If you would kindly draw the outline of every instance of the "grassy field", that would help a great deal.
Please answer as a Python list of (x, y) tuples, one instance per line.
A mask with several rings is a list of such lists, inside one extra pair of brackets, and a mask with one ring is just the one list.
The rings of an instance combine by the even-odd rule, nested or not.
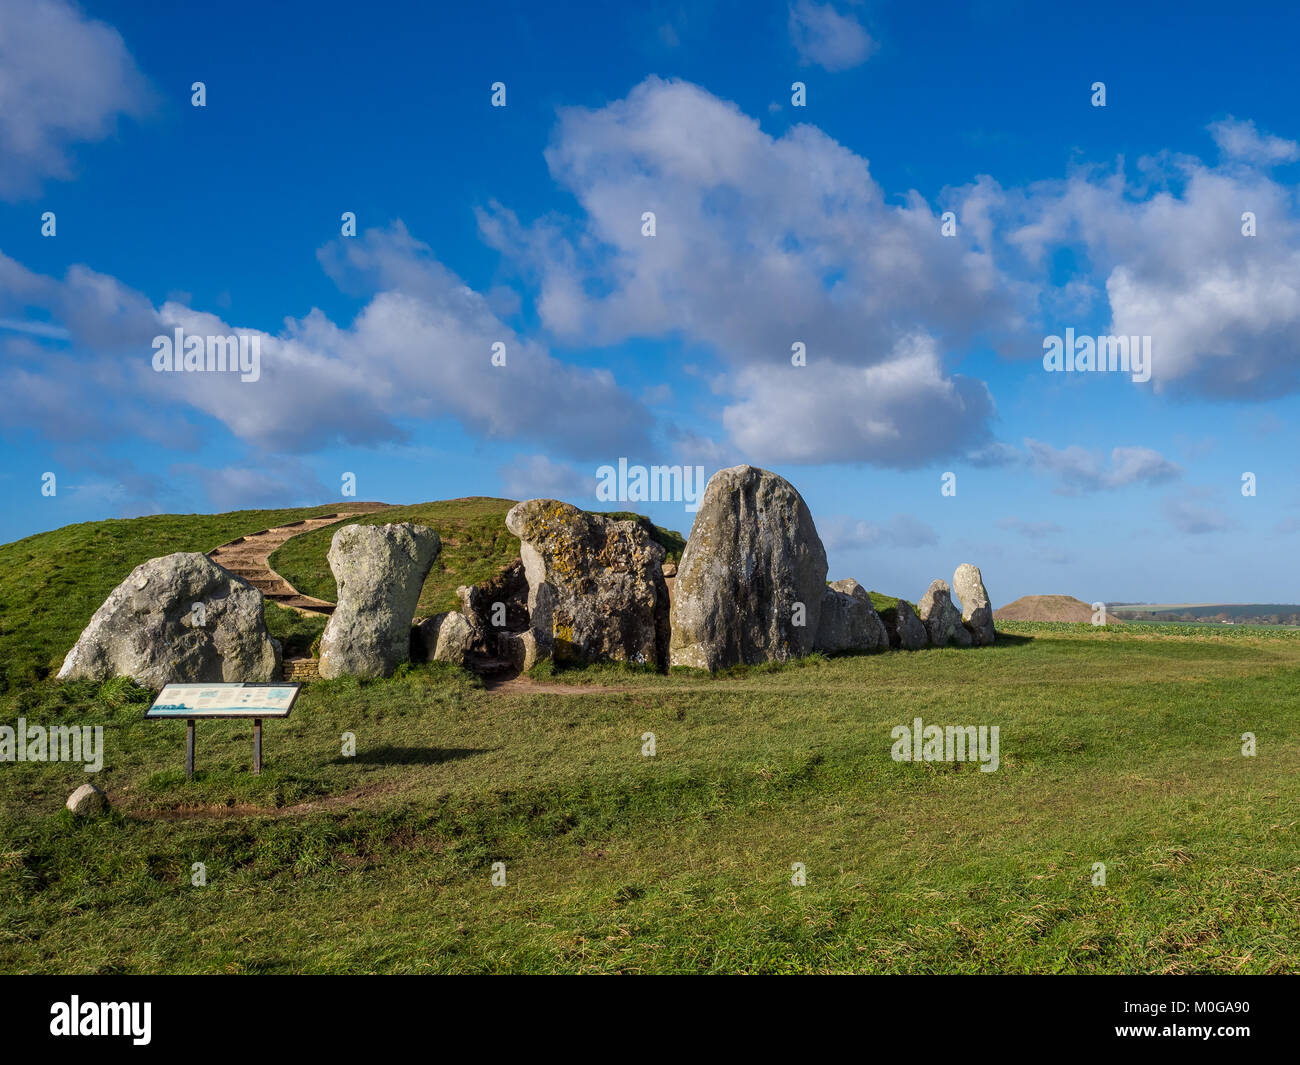
[[(1274, 972), (1300, 969), (1300, 716), (1295, 709), (1300, 641), (1018, 624), (995, 647), (810, 660), (787, 668), (660, 676), (604, 668), (564, 673), (564, 688), (492, 694), (453, 668), (420, 665), (381, 682), (331, 681), (308, 685), (290, 720), (266, 725), (267, 772), (250, 776), (250, 726), (216, 721), (200, 725), (196, 780), (182, 775), (183, 726), (140, 720), (149, 695), (120, 680), (102, 686), (34, 684), (0, 697), (0, 721), (100, 723), (106, 728), (106, 767), (97, 779), (116, 804), (113, 814), (77, 823), (60, 807), (85, 774), (79, 767), (25, 763), (0, 765), (0, 969), (9, 972), (478, 972), (517, 971), (604, 972)], [(919, 715), (934, 724), (998, 724), (1002, 766), (993, 774), (960, 764), (892, 762), (890, 729)], [(1244, 731), (1258, 735), (1258, 757), (1240, 755)], [(342, 733), (356, 734), (356, 758), (341, 757)], [(1106, 863), (1106, 887), (1091, 886), (1093, 862)], [(805, 863), (807, 886), (790, 885), (793, 862)], [(206, 865), (207, 886), (191, 886), (192, 863)], [(492, 864), (505, 862), (506, 886), (492, 887)], [(657, 755), (642, 756), (644, 732), (656, 734)]]
[[(206, 550), (236, 536), (331, 508), (202, 516), (166, 516), (67, 528), (0, 547), (0, 723), (102, 725), (105, 768), (93, 778), (69, 763), (0, 762), (0, 971), (11, 972), (1271, 972), (1300, 970), (1300, 637), (1293, 631), (1221, 626), (1001, 624), (996, 647), (834, 658), (708, 674), (587, 668), (492, 693), (470, 675), (443, 665), (410, 666), (386, 681), (340, 680), (307, 684), (290, 720), (266, 724), (266, 772), (252, 777), (249, 723), (202, 722), (195, 780), (182, 775), (184, 725), (141, 720), (153, 694), (124, 681), (60, 685), (46, 679), (106, 593), (143, 559), (176, 550)], [(426, 586), (427, 609), (445, 608), (456, 584), (484, 579), (518, 550), (500, 523), (508, 500), (462, 500), (386, 512), (364, 520), (426, 520), (445, 537), (445, 563)], [(998, 725), (1001, 766), (992, 774), (968, 764), (893, 762), (891, 729), (918, 716), (931, 724)], [(293, 540), (280, 571), (318, 581), (332, 529)], [(268, 624), (290, 649), (305, 650), (322, 623), (267, 605)], [(90, 778), (109, 793), (112, 812), (77, 821), (62, 808), (68, 792)], [(1258, 756), (1241, 756), (1241, 733), (1258, 736)], [(1106, 863), (1106, 886), (1092, 886), (1093, 862)], [(790, 884), (794, 862), (807, 868), (807, 886)], [(495, 862), (505, 863), (506, 886), (492, 886)], [(656, 755), (642, 755), (644, 733), (655, 733)], [(194, 863), (206, 867), (206, 886), (192, 885)], [(343, 756), (344, 733), (355, 735), (355, 757)]]

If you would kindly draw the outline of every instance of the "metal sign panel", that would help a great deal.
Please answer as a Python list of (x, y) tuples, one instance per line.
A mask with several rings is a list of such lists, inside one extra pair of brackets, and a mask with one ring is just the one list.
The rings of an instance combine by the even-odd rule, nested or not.
[(216, 683), (204, 684), (182, 683), (166, 685), (150, 708), (145, 712), (145, 718), (162, 719), (232, 718), (286, 718), (301, 688), (298, 683), (284, 684)]

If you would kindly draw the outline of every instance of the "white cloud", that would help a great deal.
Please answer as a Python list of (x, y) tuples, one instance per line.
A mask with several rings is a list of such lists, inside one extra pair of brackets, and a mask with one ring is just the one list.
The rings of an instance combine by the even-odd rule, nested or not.
[(1061, 449), (1033, 439), (1026, 439), (1025, 443), (1035, 471), (1056, 477), (1058, 493), (1070, 495), (1124, 487), (1136, 484), (1155, 484), (1175, 479), (1183, 474), (1181, 468), (1152, 449), (1141, 447), (1114, 447), (1108, 461), (1099, 454), (1078, 446), (1071, 446)]
[[(490, 310), (486, 300), (439, 263), (399, 223), (389, 230), (368, 232), (322, 253), (322, 262), (343, 287), (373, 294), (351, 325), (339, 326), (317, 309), (272, 334), (231, 325), (218, 316), (169, 301), (157, 307), (113, 278), (74, 266), (62, 282), (33, 275), (0, 256), (0, 277), (11, 274), (23, 287), (22, 301), (45, 307), (72, 336), (66, 353), (26, 366), (11, 366), (0, 377), (0, 405), (12, 423), (56, 428), (68, 409), (98, 411), (101, 424), (157, 425), (158, 419), (139, 410), (192, 410), (214, 417), (243, 442), (265, 451), (306, 452), (340, 441), (360, 445), (405, 441), (404, 420), (452, 418), (477, 437), (535, 442), (574, 456), (636, 453), (646, 447), (651, 419), (644, 406), (619, 388), (610, 372), (560, 363), (537, 343), (520, 338)], [(191, 335), (257, 334), (261, 339), (261, 378), (247, 384), (231, 373), (154, 373), (152, 340), (179, 327)], [(491, 365), (492, 343), (506, 343), (506, 366)], [(70, 435), (93, 427), (73, 420), (61, 428)], [(121, 408), (115, 413), (105, 408), (115, 398)]]
[(1201, 504), (1191, 500), (1179, 498), (1169, 498), (1164, 501), (1162, 508), (1166, 518), (1178, 531), (1188, 535), (1202, 535), (1228, 531), (1232, 529), (1235, 523), (1219, 509)]
[[(1152, 337), (1152, 385), (1156, 390), (1219, 399), (1264, 399), (1300, 389), (1300, 360), (1295, 359), (1295, 337), (1300, 331), (1300, 209), (1294, 187), (1274, 181), (1258, 166), (1290, 156), (1294, 143), (1260, 136), (1247, 124), (1233, 123), (1215, 134), (1231, 158), (1221, 167), (1210, 167), (1193, 158), (1164, 156), (1140, 160), (1138, 178), (1130, 182), (1120, 168), (1111, 173), (1084, 171), (1063, 182), (1035, 186), (1022, 200), (1026, 218), (1009, 239), (1033, 262), (1043, 262), (1049, 249), (1071, 245), (1081, 250), (1093, 271), (1103, 277), (1111, 317), (1109, 334)], [(1256, 236), (1242, 235), (1244, 213), (1255, 215)]]
[(197, 464), (175, 464), (169, 470), (171, 476), (196, 480), (202, 487), (210, 503), (220, 510), (271, 508), (322, 503), (331, 498), (331, 494), (305, 464), (268, 455), (259, 465), (205, 467)]
[(732, 385), (744, 398), (725, 407), (722, 421), (737, 446), (756, 461), (774, 463), (859, 462), (865, 455), (878, 465), (906, 469), (924, 465), (940, 455), (954, 454), (982, 436), (994, 406), (985, 384), (971, 378), (945, 375), (933, 338), (915, 335), (900, 342), (887, 360), (867, 368), (817, 361), (803, 368), (786, 365), (741, 370)]
[(801, 64), (820, 66), (830, 72), (842, 71), (860, 65), (876, 51), (878, 46), (856, 18), (839, 12), (831, 3), (818, 3), (813, 0), (794, 0), (789, 6), (789, 33)]
[(1270, 166), (1300, 160), (1300, 143), (1271, 135), (1259, 134), (1253, 121), (1241, 121), (1231, 118), (1214, 123), (1208, 127), (1215, 142), (1224, 157), (1259, 166)]
[[(678, 338), (707, 346), (728, 367), (714, 388), (736, 398), (723, 417), (738, 447), (747, 451), (763, 429), (759, 419), (777, 413), (783, 438), (766, 442), (762, 453), (800, 462), (841, 459), (897, 464), (905, 449), (908, 465), (979, 444), (992, 408), (982, 384), (951, 376), (940, 353), (983, 335), (1004, 335), (1020, 323), (1021, 290), (999, 273), (981, 242), (992, 233), (974, 202), (958, 237), (943, 238), (938, 214), (915, 192), (892, 204), (872, 178), (867, 162), (813, 127), (799, 124), (774, 139), (738, 108), (689, 83), (651, 77), (604, 109), (564, 109), (546, 159), (555, 178), (574, 194), (585, 214), (574, 223), (551, 216), (529, 227), (495, 203), (479, 214), (483, 237), (517, 262), (538, 285), (537, 309), (545, 327), (567, 341), (604, 345), (635, 337)], [(930, 404), (933, 415), (903, 449), (893, 411), (924, 412)], [(807, 377), (791, 375), (791, 344), (807, 345)], [(984, 185), (955, 193), (954, 210), (988, 193)], [(865, 402), (874, 424), (857, 426), (848, 407)], [(842, 435), (808, 419), (825, 415), (828, 404)], [(656, 236), (641, 235), (644, 211), (656, 214)], [(864, 393), (878, 384), (888, 393), (883, 401)], [(918, 343), (927, 347), (923, 358), (908, 353)]]
[(148, 106), (150, 93), (119, 33), (108, 24), (88, 18), (65, 0), (5, 0), (0, 5), (0, 197), (11, 198), (35, 194), (44, 178), (69, 178), (73, 169), (68, 150), (75, 143), (102, 140), (113, 132), (119, 116), (140, 116)]

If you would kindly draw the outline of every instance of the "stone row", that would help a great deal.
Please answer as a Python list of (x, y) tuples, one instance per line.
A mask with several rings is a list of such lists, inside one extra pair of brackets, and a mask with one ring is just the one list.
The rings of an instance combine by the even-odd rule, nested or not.
[[(561, 664), (626, 661), (663, 671), (673, 665), (709, 670), (829, 653), (993, 644), (992, 607), (977, 567), (963, 563), (949, 584), (935, 579), (914, 611), (904, 599), (878, 614), (867, 591), (852, 578), (827, 584), (827, 556), (806, 503), (789, 482), (768, 471), (744, 465), (718, 471), (708, 483), (669, 593), (664, 555), (647, 522), (606, 518), (555, 500), (536, 499), (516, 504), (505, 517), (508, 530), (520, 540), (520, 560), (487, 586), (458, 588), (461, 609), (436, 615), (412, 627), (422, 587), (442, 547), (436, 531), (416, 524), (348, 525), (335, 532), (327, 558), (338, 587), (337, 604), (320, 639), (320, 677), (386, 677), (411, 658), (525, 670), (547, 657)], [(282, 678), (281, 647), (266, 631), (260, 590), (199, 553), (178, 553), (142, 563), (109, 595), (66, 658), (59, 679), (103, 679), (123, 674), (155, 689), (169, 682), (272, 681)]]

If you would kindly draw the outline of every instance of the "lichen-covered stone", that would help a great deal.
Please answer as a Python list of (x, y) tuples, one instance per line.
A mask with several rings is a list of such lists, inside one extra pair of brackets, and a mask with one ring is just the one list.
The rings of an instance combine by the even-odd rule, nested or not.
[(158, 689), (169, 683), (202, 682), (270, 682), (281, 678), (281, 651), (279, 643), (270, 638), (263, 617), (263, 593), (202, 554), (183, 552), (152, 559), (140, 565), (106, 598), (68, 654), (57, 677), (62, 680), (87, 679), (102, 681), (115, 676), (129, 676), (142, 686)]
[(952, 588), (962, 603), (961, 619), (975, 646), (984, 646), (993, 644), (995, 640), (995, 631), (991, 604), (979, 568), (967, 562), (958, 566), (954, 574)]
[(944, 647), (952, 644), (958, 646), (971, 646), (971, 637), (962, 624), (961, 614), (952, 602), (949, 584), (937, 578), (931, 584), (918, 604), (918, 615), (926, 629), (930, 644), (936, 647)]
[(505, 632), (498, 634), (498, 654), (518, 672), (527, 672), (539, 661), (539, 651), (536, 637), (532, 630), (515, 633)]
[(476, 633), (469, 621), (461, 612), (451, 611), (437, 614), (420, 622), (416, 627), (427, 661), (440, 661), (465, 666), (469, 655), (476, 643)]
[(907, 601), (899, 599), (893, 607), (881, 612), (881, 617), (886, 629), (891, 648), (911, 651), (925, 648), (929, 642), (927, 630)]
[(381, 525), (347, 525), (335, 533), (327, 557), (338, 587), (338, 602), (321, 639), (320, 676), (327, 679), (347, 675), (381, 677), (390, 675), (400, 664), (409, 660), (412, 622), (423, 584), (442, 545), (434, 530), (410, 523)]
[(76, 816), (91, 816), (106, 811), (109, 804), (105, 794), (101, 789), (91, 784), (87, 783), (81, 785), (72, 792), (66, 802), (66, 807)]
[(826, 589), (823, 598), (817, 636), (814, 646), (815, 650), (827, 653), (836, 653), (852, 651), (880, 651), (889, 649), (888, 637), (883, 622), (875, 610), (869, 594), (855, 579), (845, 579), (831, 583)]
[(744, 464), (717, 472), (709, 481), (677, 571), (672, 604), (671, 664), (713, 670), (734, 665), (800, 657), (813, 651), (820, 620), (827, 568), (825, 551), (805, 502), (791, 484), (776, 474)]
[(559, 662), (581, 663), (619, 661), (666, 667), (668, 642), (668, 594), (662, 573), (664, 549), (652, 539), (643, 523), (608, 519), (555, 500), (535, 499), (517, 504), (506, 516), (507, 529), (521, 540), (521, 557), (528, 584), (528, 614), (539, 657), (552, 656)]

